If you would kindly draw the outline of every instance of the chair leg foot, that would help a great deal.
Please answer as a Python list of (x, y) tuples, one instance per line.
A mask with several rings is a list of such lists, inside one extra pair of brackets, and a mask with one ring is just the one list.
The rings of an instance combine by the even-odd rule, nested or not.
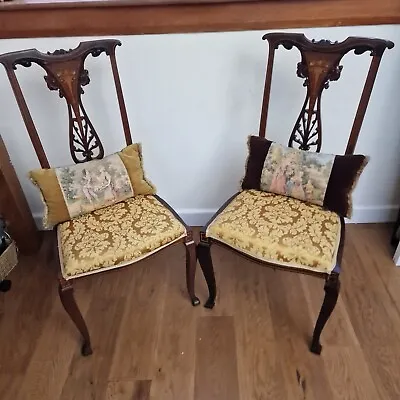
[(86, 324), (78, 307), (75, 300), (73, 292), (73, 287), (71, 281), (68, 281), (63, 278), (59, 278), (59, 293), (60, 299), (64, 308), (68, 314), (82, 336), (83, 340), (83, 344), (81, 350), (81, 355), (86, 356), (92, 354), (91, 342), (88, 330)]
[(197, 259), (196, 254), (196, 246), (193, 240), (192, 232), (188, 232), (188, 236), (187, 236), (185, 244), (186, 254), (186, 279), (187, 289), (192, 305), (196, 306), (200, 304), (200, 300), (195, 294), (195, 279)]
[(310, 351), (315, 354), (318, 355), (320, 355), (322, 350), (322, 345), (320, 343), (316, 342), (317, 343), (312, 342), (310, 346)]
[(332, 273), (328, 278), (325, 284), (324, 291), (325, 289), (325, 295), (323, 303), (315, 326), (312, 341), (310, 347), (310, 351), (315, 354), (320, 355), (322, 350), (322, 347), (320, 343), (320, 338), (322, 331), (326, 324), (336, 305), (340, 289), (339, 273)]
[(12, 281), (7, 279), (0, 282), (0, 292), (6, 292), (10, 290), (12, 285)]
[(84, 342), (82, 346), (81, 351), (82, 356), (88, 356), (92, 354), (93, 353), (90, 342)]
[(201, 240), (197, 246), (197, 256), (205, 278), (208, 286), (209, 292), (209, 297), (204, 306), (206, 308), (211, 309), (215, 306), (216, 292), (216, 286), (214, 270), (211, 255), (211, 245), (209, 241), (201, 235)]
[(210, 297), (206, 302), (204, 305), (204, 307), (209, 309), (213, 309), (215, 305), (215, 301)]
[(200, 301), (198, 297), (197, 299), (196, 295), (195, 297), (191, 299), (192, 304), (193, 306), (197, 306), (200, 305)]

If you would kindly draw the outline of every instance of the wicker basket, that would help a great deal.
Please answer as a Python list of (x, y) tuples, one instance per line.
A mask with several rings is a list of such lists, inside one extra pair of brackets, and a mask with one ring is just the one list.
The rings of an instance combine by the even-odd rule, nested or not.
[(15, 241), (11, 240), (10, 236), (9, 239), (9, 243), (7, 248), (0, 256), (0, 281), (4, 280), (5, 278), (17, 264), (18, 263), (17, 248)]

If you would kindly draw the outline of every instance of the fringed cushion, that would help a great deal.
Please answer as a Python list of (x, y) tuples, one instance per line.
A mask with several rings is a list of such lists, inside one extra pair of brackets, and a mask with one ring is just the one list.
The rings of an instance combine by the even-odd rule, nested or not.
[(206, 232), (207, 237), (215, 239), (241, 252), (260, 260), (281, 266), (309, 270), (316, 272), (329, 274), (335, 267), (341, 232), (341, 223), (340, 218), (336, 213), (325, 210), (319, 206), (303, 202), (293, 198), (254, 190), (245, 190), (237, 195), (231, 202), (208, 226)]
[(261, 137), (250, 136), (248, 141), (249, 153), (245, 175), (242, 184), (243, 189), (253, 189), (283, 195), (316, 204), (335, 212), (344, 217), (351, 217), (352, 211), (352, 193), (363, 170), (368, 162), (369, 158), (363, 155), (337, 155), (316, 153), (283, 146)]
[(45, 206), (44, 227), (50, 228), (59, 223), (119, 202), (137, 195), (156, 194), (156, 189), (145, 177), (143, 169), (141, 148), (140, 144), (133, 144), (126, 147), (121, 151), (98, 160), (94, 160), (69, 166), (49, 169), (38, 169), (30, 172), (31, 181), (40, 189)]
[(90, 213), (60, 224), (57, 228), (59, 252), (63, 277), (69, 279), (127, 265), (140, 260), (148, 256), (186, 236), (186, 229), (170, 210), (154, 197), (150, 195), (146, 196), (141, 195), (129, 199), (125, 201)]

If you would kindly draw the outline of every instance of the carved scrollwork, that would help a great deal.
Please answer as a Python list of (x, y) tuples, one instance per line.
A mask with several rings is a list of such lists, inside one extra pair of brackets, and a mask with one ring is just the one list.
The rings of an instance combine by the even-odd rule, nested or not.
[[(76, 78), (75, 75), (75, 71), (70, 71), (66, 70), (57, 74), (57, 78), (49, 74), (43, 77), (47, 85), (48, 89), (54, 91), (58, 90), (60, 99), (64, 97), (61, 84), (59, 83), (64, 83), (68, 79), (70, 79), (72, 84), (74, 83)], [(90, 79), (88, 70), (82, 69), (79, 75), (79, 79), (80, 93), (84, 94), (83, 86), (90, 84)], [(69, 76), (69, 78), (66, 77)]]
[(32, 61), (28, 59), (20, 59), (12, 64), (12, 69), (16, 70), (18, 65), (20, 65), (24, 67), (28, 68), (32, 66)]
[(308, 86), (308, 68), (306, 63), (302, 62), (298, 62), (297, 67), (297, 76), (300, 78), (304, 79), (303, 85), (304, 87)]
[(85, 69), (83, 69), (80, 74), (79, 78), (79, 82), (81, 87), (81, 93), (83, 94), (84, 92), (82, 88), (82, 86), (85, 86), (89, 84), (90, 82), (89, 71)]
[(336, 81), (340, 78), (341, 74), (342, 69), (343, 71), (343, 66), (341, 65), (336, 65), (328, 71), (324, 85), (324, 88), (327, 89), (329, 88), (329, 82), (332, 81)]
[(57, 49), (52, 52), (48, 51), (46, 54), (51, 56), (64, 55), (69, 53), (73, 51), (73, 49), (66, 50), (64, 49)]
[(298, 48), (300, 52), (309, 51), (315, 51), (327, 53), (335, 53), (343, 55), (353, 50), (358, 55), (368, 51), (373, 55), (381, 56), (386, 49), (390, 49), (394, 47), (394, 42), (380, 39), (373, 39), (357, 37), (350, 37), (341, 42), (336, 41), (332, 42), (328, 40), (310, 40), (306, 38), (304, 34), (294, 33), (289, 33), (272, 32), (264, 35), (262, 39), (267, 39), (272, 46), (276, 49), (281, 45), (285, 48), (289, 50), (294, 46)]
[(332, 41), (325, 39), (317, 40), (312, 38), (311, 43), (322, 46), (329, 46), (327, 47), (338, 44), (340, 42), (336, 41), (332, 42)]
[(279, 45), (281, 45), (287, 50), (291, 50), (293, 48), (294, 44), (292, 41), (288, 40), (283, 40), (280, 42), (276, 43), (275, 48), (276, 49), (278, 49)]
[(323, 87), (328, 90), (329, 86), (329, 81), (336, 81), (340, 78), (343, 67), (342, 65), (333, 65), (331, 68), (324, 60), (320, 60), (316, 62), (312, 62), (308, 64), (306, 62), (302, 61), (297, 64), (297, 77), (304, 79), (303, 86), (307, 87), (309, 83), (309, 70), (315, 67), (320, 67), (322, 70), (322, 74), (325, 75), (323, 83)]
[[(59, 87), (57, 83), (56, 79), (48, 75), (44, 76), (44, 78), (47, 85), (48, 89), (52, 91), (59, 90)], [(63, 96), (60, 90), (59, 95), (61, 99)]]
[(103, 53), (104, 52), (108, 55), (109, 53), (106, 48), (101, 48), (100, 47), (93, 49), (90, 53), (93, 57), (97, 57)]

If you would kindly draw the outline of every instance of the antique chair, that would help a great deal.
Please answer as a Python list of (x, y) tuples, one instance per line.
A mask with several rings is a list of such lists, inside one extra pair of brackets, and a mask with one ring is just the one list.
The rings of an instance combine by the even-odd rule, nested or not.
[[(62, 304), (83, 337), (82, 355), (86, 356), (92, 354), (89, 332), (74, 298), (72, 281), (79, 277), (131, 264), (148, 256), (177, 241), (183, 242), (186, 249), (186, 284), (192, 304), (196, 305), (200, 303), (194, 292), (194, 280), (196, 263), (195, 246), (191, 230), (164, 200), (156, 195), (133, 196), (125, 201), (101, 209), (89, 214), (89, 218), (95, 223), (90, 226), (82, 222), (82, 216), (54, 227), (57, 232), (61, 271), (59, 275), (59, 293)], [(58, 91), (60, 97), (66, 100), (69, 119), (69, 147), (72, 158), (76, 165), (96, 159), (103, 160), (104, 152), (102, 142), (86, 112), (82, 102), (83, 86), (90, 83), (88, 71), (84, 67), (87, 56), (99, 57), (103, 52), (110, 60), (113, 77), (127, 146), (132, 145), (132, 140), (115, 54), (116, 47), (122, 44), (117, 40), (108, 39), (83, 42), (76, 48), (71, 50), (58, 50), (44, 54), (35, 49), (14, 52), (1, 55), (0, 62), (5, 68), (26, 127), (42, 168), (49, 170), (50, 166), (14, 70), (19, 66), (29, 67), (34, 63), (43, 68), (46, 73), (44, 78), (50, 90)], [(98, 250), (96, 239), (97, 234), (110, 238), (105, 249)], [(106, 250), (111, 248), (120, 249), (123, 245), (127, 249), (125, 254), (123, 249), (117, 261)], [(85, 254), (76, 250), (78, 240), (85, 242)], [(84, 231), (77, 236), (75, 225)], [(121, 215), (122, 211), (123, 217), (113, 218), (115, 214)], [(75, 249), (73, 255), (71, 248), (67, 248), (67, 244)], [(83, 218), (89, 219), (85, 214)]]
[[(254, 261), (277, 269), (315, 275), (325, 280), (325, 297), (315, 327), (310, 348), (311, 352), (318, 354), (321, 352), (320, 335), (336, 304), (340, 287), (339, 279), (345, 236), (345, 227), (344, 218), (324, 208), (278, 194), (249, 190), (242, 187), (242, 191), (234, 195), (222, 206), (201, 231), (199, 243), (197, 247), (197, 256), (209, 288), (209, 298), (204, 306), (208, 308), (215, 306), (216, 286), (211, 254), (211, 244), (216, 243), (225, 246)], [(275, 51), (281, 44), (287, 51), (295, 47), (300, 51), (301, 60), (297, 65), (297, 75), (304, 80), (306, 91), (305, 100), (289, 139), (288, 147), (303, 150), (315, 149), (319, 154), (322, 145), (321, 98), (323, 91), (329, 87), (329, 82), (339, 80), (342, 68), (340, 63), (344, 55), (353, 50), (356, 56), (368, 51), (372, 57), (370, 66), (353, 124), (345, 152), (346, 156), (353, 154), (381, 59), (386, 48), (390, 49), (394, 46), (393, 42), (377, 39), (351, 37), (340, 43), (325, 40), (317, 41), (309, 41), (303, 34), (285, 33), (270, 33), (263, 36), (269, 42), (269, 52), (259, 132), (259, 136), (254, 138), (259, 141), (266, 141), (265, 135)], [(327, 243), (332, 243), (329, 269), (305, 263), (283, 262), (282, 260), (296, 259), (297, 255), (292, 253), (295, 246), (304, 259), (325, 256), (321, 247), (316, 254), (307, 254), (309, 243), (313, 240), (310, 230), (316, 227), (314, 220), (326, 222), (330, 218), (329, 227), (336, 223), (337, 229)], [(308, 232), (304, 242), (296, 242), (296, 232), (290, 237), (290, 224), (296, 221), (297, 237), (302, 232)], [(288, 211), (301, 216), (293, 218), (287, 214), (288, 208), (279, 208), (282, 203), (293, 208)], [(324, 240), (324, 235), (333, 234), (322, 229), (319, 234)], [(298, 222), (303, 225), (300, 229)]]

